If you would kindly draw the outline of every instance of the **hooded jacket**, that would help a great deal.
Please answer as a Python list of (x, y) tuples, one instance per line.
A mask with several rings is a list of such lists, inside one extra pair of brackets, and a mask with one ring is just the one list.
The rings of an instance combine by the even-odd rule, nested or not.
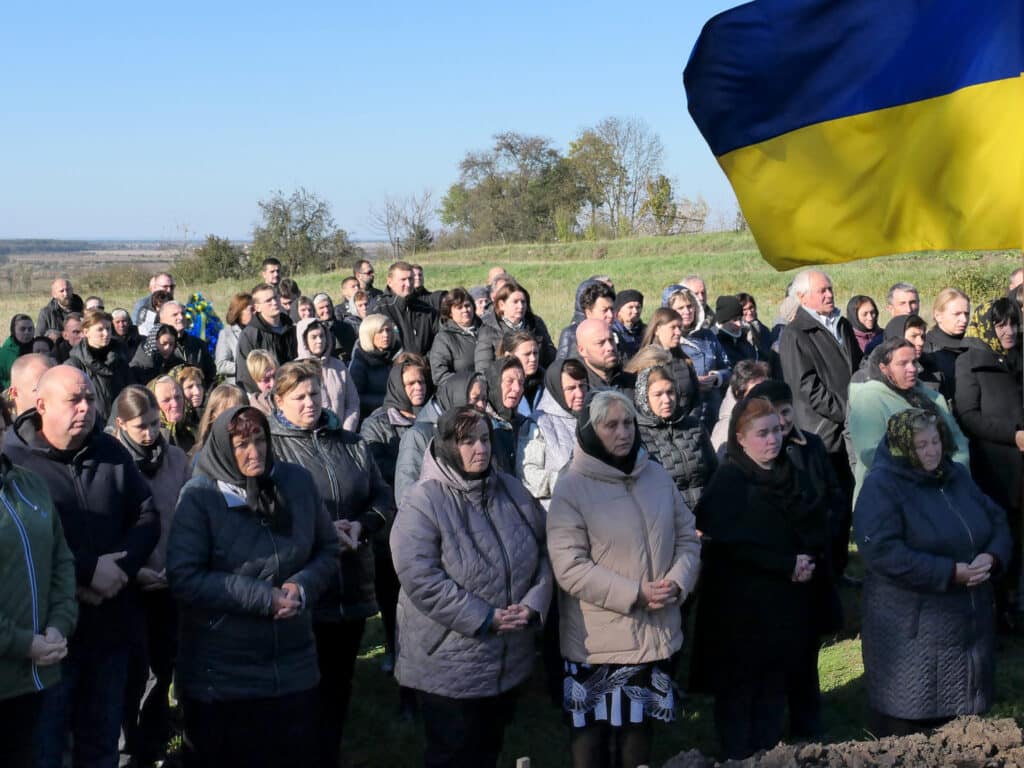
[[(337, 581), (339, 542), (311, 474), (299, 465), (273, 461), (271, 446), (270, 465), (262, 481), (277, 500), (273, 516), (253, 509), (247, 501), (246, 489), (238, 487), (237, 469), (226, 428), (244, 406), (227, 410), (213, 423), (194, 475), (181, 492), (168, 543), (167, 566), (170, 588), (180, 608), (180, 646), (177, 658), (176, 686), (184, 696), (206, 702), (280, 697), (316, 687), (319, 676), (310, 609), (324, 591)], [(305, 593), (305, 604), (298, 614), (288, 619), (273, 619), (272, 592), (287, 582), (298, 584)]]
[(975, 328), (975, 337), (966, 339), (966, 350), (956, 358), (955, 367), (957, 410), (963, 429), (970, 441), (972, 475), (981, 489), (1005, 509), (1016, 512), (1022, 508), (1021, 493), (1024, 478), (1024, 458), (1015, 443), (1016, 431), (1024, 429), (1024, 406), (1022, 400), (1020, 343), (1010, 351), (1003, 350), (997, 341), (993, 344), (986, 343), (982, 337), (995, 338), (990, 314), (982, 312), (975, 323), (988, 329)]
[(589, 278), (580, 283), (576, 290), (572, 322), (560, 332), (557, 350), (556, 359), (563, 359), (576, 356), (577, 352), (576, 345), (576, 330), (581, 322), (587, 317), (581, 305), (582, 295), (586, 289), (599, 282), (595, 279)]
[(341, 554), (341, 568), (334, 582), (326, 588), (316, 607), (317, 620), (337, 620), (341, 618), (366, 618), (378, 612), (374, 584), (374, 548), (364, 545), (389, 524), (393, 516), (392, 495), (370, 453), (369, 447), (362, 438), (344, 428), (335, 414), (326, 409), (313, 429), (302, 429), (286, 423), (276, 414), (268, 418), (274, 455), (281, 460), (300, 465), (308, 470), (331, 520), (350, 520), (361, 524), (363, 545), (354, 551), (346, 551)]
[(439, 387), (435, 396), (429, 400), (417, 415), (413, 426), (402, 435), (400, 439), (394, 482), (394, 495), (396, 504), (400, 507), (406, 491), (419, 480), (425, 452), (430, 441), (435, 436), (437, 421), (442, 414), (451, 408), (467, 404), (469, 390), (478, 379), (486, 386), (486, 379), (480, 374), (473, 372), (463, 372), (451, 376)]
[(28, 656), (34, 635), (45, 633), (47, 627), (55, 627), (66, 638), (71, 638), (78, 615), (74, 558), (65, 540), (59, 516), (44, 482), (31, 472), (15, 466), (4, 456), (0, 454), (0, 585), (0, 681), (0, 701), (43, 690), (60, 680), (61, 665), (36, 666)]
[(450, 319), (442, 319), (440, 330), (435, 338), (429, 354), (429, 359), (432, 381), (438, 385), (449, 376), (455, 373), (474, 370), (474, 358), (481, 321), (475, 316), (471, 328), (463, 328)]
[(945, 400), (938, 392), (917, 381), (912, 389), (906, 393), (897, 390), (885, 377), (879, 368), (881, 357), (881, 347), (877, 347), (870, 356), (867, 368), (868, 381), (862, 382), (851, 382), (849, 389), (849, 412), (847, 423), (853, 452), (850, 457), (855, 483), (853, 499), (855, 503), (868, 471), (873, 463), (876, 450), (884, 437), (888, 420), (891, 415), (923, 403), (942, 418), (951, 432), (957, 447), (953, 460), (968, 467), (970, 459), (968, 441), (953, 417)]
[(32, 348), (32, 343), (22, 344), (17, 342), (12, 331), (12, 335), (8, 337), (0, 348), (0, 391), (6, 390), (10, 385), (10, 376), (11, 368), (16, 359), (22, 355), (30, 353)]
[(994, 625), (992, 581), (970, 588), (952, 583), (956, 562), (970, 562), (983, 551), (992, 554), (999, 565), (1009, 562), (1012, 544), (1005, 513), (976, 486), (965, 468), (944, 458), (938, 474), (915, 468), (905, 456), (894, 456), (888, 440), (882, 440), (856, 505), (853, 518), (854, 531), (865, 569), (862, 606), (862, 648), (869, 701), (873, 709), (894, 717), (917, 720), (985, 713), (994, 701)]
[(97, 428), (76, 451), (57, 451), (46, 442), (41, 432), (41, 418), (33, 408), (21, 415), (5, 433), (3, 453), (14, 463), (34, 473), (46, 484), (55, 509), (60, 516), (64, 534), (75, 561), (75, 582), (78, 587), (89, 587), (100, 555), (123, 551), (128, 554), (117, 563), (129, 578), (129, 584), (114, 597), (96, 606), (81, 603), (78, 627), (73, 642), (92, 649), (123, 647), (131, 642), (142, 616), (134, 581), (139, 569), (149, 558), (158, 541), (160, 532), (157, 514), (150, 488), (127, 452), (115, 438)]
[(545, 554), (543, 512), (516, 478), (491, 468), (483, 478), (468, 480), (435, 457), (432, 440), (423, 462), (422, 478), (404, 495), (390, 539), (393, 560), (401, 586), (397, 610), (398, 638), (396, 677), (401, 685), (448, 698), (469, 699), (498, 696), (528, 680), (534, 665), (534, 632), (530, 629), (498, 635), (489, 629), (495, 611), (516, 603), (530, 607), (541, 621), (546, 616), (552, 593), (551, 569)]
[(688, 507), (692, 510), (717, 466), (717, 459), (706, 432), (697, 417), (687, 414), (683, 405), (678, 404), (673, 414), (668, 418), (658, 417), (651, 409), (648, 395), (651, 367), (638, 371), (634, 400), (637, 410), (637, 424), (643, 444), (652, 460), (663, 466), (670, 475)]
[(547, 509), (558, 477), (568, 464), (575, 444), (576, 416), (566, 405), (561, 377), (565, 360), (552, 364), (545, 373), (544, 389), (525, 429), (521, 431), (519, 454), (516, 464), (517, 475), (534, 497)]
[(279, 317), (280, 328), (274, 329), (258, 313), (254, 313), (250, 321), (239, 337), (236, 353), (236, 382), (249, 394), (258, 393), (258, 387), (249, 374), (246, 362), (249, 353), (256, 349), (263, 349), (272, 353), (279, 366), (296, 359), (297, 353), (297, 341), (294, 325), (287, 313), (282, 312)]
[[(571, 662), (595, 664), (637, 664), (666, 660), (680, 649), (683, 638), (679, 610), (675, 606), (682, 603), (694, 588), (698, 575), (700, 546), (692, 514), (667, 472), (641, 450), (629, 473), (618, 470), (583, 451), (578, 443), (568, 467), (557, 481), (547, 515), (547, 544), (555, 577), (561, 590), (559, 605), (561, 654)], [(642, 581), (673, 580), (681, 589), (676, 599), (662, 610), (648, 611), (638, 603)]]
[[(322, 328), (324, 323), (314, 318), (307, 318), (299, 321), (296, 327), (297, 359), (316, 359), (321, 363), (323, 406), (337, 414), (344, 429), (354, 432), (358, 429), (360, 414), (359, 396), (354, 383), (344, 362), (328, 353), (317, 358), (310, 350), (306, 340), (306, 333), (311, 326), (318, 323)], [(332, 339), (328, 332), (327, 342), (329, 347)]]
[(89, 346), (87, 341), (84, 339), (71, 349), (67, 364), (82, 370), (92, 382), (95, 395), (96, 418), (99, 423), (106, 424), (110, 416), (113, 403), (124, 388), (135, 382), (128, 363), (121, 355), (119, 346), (112, 342), (103, 350), (96, 350)]

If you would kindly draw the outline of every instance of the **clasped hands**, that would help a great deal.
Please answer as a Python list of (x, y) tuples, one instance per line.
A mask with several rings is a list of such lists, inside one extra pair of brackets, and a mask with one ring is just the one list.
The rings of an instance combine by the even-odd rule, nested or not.
[(360, 545), (360, 541), (362, 530), (359, 522), (342, 519), (334, 521), (333, 525), (338, 536), (344, 551), (355, 551)]
[(119, 561), (128, 555), (126, 551), (99, 555), (89, 586), (79, 586), (76, 591), (77, 598), (88, 605), (97, 606), (105, 600), (113, 598), (128, 584), (129, 578), (123, 569), (118, 565)]
[(991, 570), (994, 564), (994, 557), (988, 553), (981, 553), (970, 563), (956, 562), (954, 581), (957, 584), (969, 587), (977, 587), (989, 579), (991, 575)]
[(678, 596), (681, 590), (676, 582), (666, 579), (655, 581), (642, 582), (639, 597), (640, 606), (649, 611), (656, 611), (662, 609)]
[(67, 641), (59, 630), (51, 626), (46, 629), (45, 634), (37, 634), (33, 636), (28, 655), (32, 662), (38, 666), (49, 666), (57, 663), (67, 656), (68, 648)]
[(495, 609), (490, 629), (497, 634), (520, 631), (526, 628), (530, 623), (535, 613), (531, 608), (520, 604), (513, 604), (504, 609)]

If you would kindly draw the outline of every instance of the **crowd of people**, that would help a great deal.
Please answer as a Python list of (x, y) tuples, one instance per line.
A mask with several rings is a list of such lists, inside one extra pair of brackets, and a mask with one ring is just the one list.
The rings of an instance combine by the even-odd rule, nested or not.
[[(830, 276), (816, 268), (796, 273), (774, 323), (762, 323), (752, 294), (710, 296), (699, 274), (666, 286), (652, 311), (641, 292), (598, 274), (577, 286), (573, 321), (554, 338), (519, 280), (495, 266), (484, 285), (429, 291), (420, 265), (392, 263), (381, 291), (372, 262), (359, 260), (335, 301), (327, 292), (303, 293), (278, 260), (267, 259), (253, 288), (230, 298), (216, 345), (192, 333), (172, 275), (159, 273), (130, 311), (76, 295), (70, 280), (57, 279), (37, 319), (18, 313), (0, 350), (3, 432), (0, 466), (0, 720), (5, 766), (94, 768), (161, 765), (175, 727), (183, 729), (179, 757), (188, 768), (337, 766), (365, 622), (379, 613), (387, 640), (380, 671), (395, 678), (397, 716), (422, 722), (425, 766), (495, 766), (521, 691), (539, 664), (570, 735), (567, 761), (577, 768), (648, 764), (657, 723), (677, 719), (683, 687), (711, 695), (722, 756), (741, 759), (788, 738), (814, 738), (822, 729), (817, 657), (822, 638), (843, 628), (842, 582), (862, 589), (863, 653), (873, 733), (903, 733), (988, 709), (993, 700), (995, 634), (1020, 630), (1024, 431), (1021, 328), (1024, 269), (1013, 273), (1005, 296), (969, 296), (952, 286), (935, 296), (929, 324), (914, 285), (897, 282), (885, 296), (886, 326), (873, 297), (856, 294), (841, 314)], [(864, 565), (863, 583), (847, 573), (851, 533)], [(681, 669), (685, 627), (693, 623), (689, 671)], [(171, 685), (182, 716), (172, 727)]]

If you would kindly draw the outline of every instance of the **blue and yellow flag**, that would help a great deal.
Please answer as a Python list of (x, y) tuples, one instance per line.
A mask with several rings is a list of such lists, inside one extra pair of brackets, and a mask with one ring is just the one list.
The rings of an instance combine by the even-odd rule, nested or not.
[(713, 17), (703, 28), (684, 73), (690, 112), (732, 184), (744, 214), (765, 259), (779, 270), (809, 264), (843, 262), (889, 254), (923, 250), (1021, 248), (1024, 226), (1024, 0), (756, 0)]

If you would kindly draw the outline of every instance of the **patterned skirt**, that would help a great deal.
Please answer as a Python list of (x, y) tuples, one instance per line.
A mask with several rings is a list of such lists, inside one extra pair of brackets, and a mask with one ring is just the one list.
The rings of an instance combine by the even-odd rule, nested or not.
[(630, 723), (640, 723), (649, 718), (670, 723), (676, 719), (680, 697), (678, 689), (671, 675), (661, 662), (632, 665), (601, 664), (597, 665), (582, 664), (564, 660), (564, 686), (563, 707), (573, 727), (582, 727), (600, 721), (605, 721), (615, 728)]

